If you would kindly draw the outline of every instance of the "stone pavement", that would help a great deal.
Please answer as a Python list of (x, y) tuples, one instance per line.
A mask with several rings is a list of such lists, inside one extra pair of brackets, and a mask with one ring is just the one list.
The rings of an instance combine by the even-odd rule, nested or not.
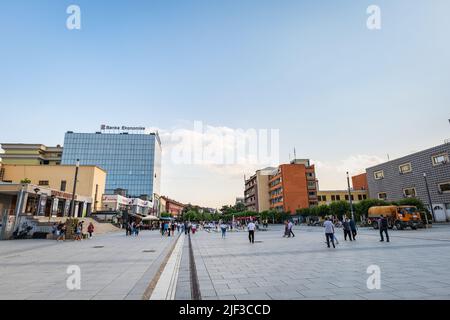
[[(439, 226), (435, 225), (432, 229), (390, 231), (391, 243), (380, 243), (378, 231), (361, 227), (356, 242), (344, 241), (342, 229), (338, 229), (336, 234), (340, 242), (336, 249), (327, 249), (322, 227), (295, 227), (296, 238), (282, 238), (282, 226), (269, 226), (270, 230), (257, 232), (255, 245), (249, 243), (246, 232), (229, 232), (226, 239), (222, 239), (220, 233), (200, 232), (192, 236), (202, 298), (206, 300), (211, 299), (235, 299), (239, 300), (254, 299), (280, 300), (293, 299), (383, 299), (391, 300), (412, 299), (450, 299), (450, 269), (448, 265), (450, 258), (450, 225)], [(367, 285), (367, 268), (371, 265), (379, 265), (381, 272), (381, 289), (368, 290)]]
[[(392, 243), (380, 243), (378, 232), (372, 229), (361, 228), (355, 242), (343, 241), (342, 230), (338, 229), (337, 234), (340, 243), (336, 249), (327, 249), (322, 227), (295, 227), (296, 238), (282, 238), (283, 227), (279, 225), (256, 233), (256, 244), (249, 244), (246, 232), (228, 232), (226, 239), (222, 239), (220, 233), (200, 231), (191, 236), (196, 272), (202, 300), (221, 299), (256, 300), (317, 299), (386, 299), (390, 300), (419, 299), (450, 299), (450, 225), (435, 225), (432, 229), (390, 231)], [(161, 297), (179, 300), (193, 299), (192, 265), (189, 254), (189, 238), (166, 237), (162, 238), (158, 231), (142, 231), (139, 237), (126, 237), (123, 232), (101, 235), (90, 240), (60, 243), (49, 240), (21, 240), (0, 242), (0, 299), (75, 299), (104, 299), (113, 300), (150, 298), (157, 288), (168, 288), (166, 292), (161, 291)], [(81, 290), (69, 291), (66, 286), (66, 281), (69, 276), (66, 272), (68, 265), (78, 265), (81, 269)], [(378, 265), (381, 271), (381, 289), (371, 290), (367, 288), (367, 268), (371, 265)]]
[[(141, 231), (139, 237), (126, 237), (124, 232), (110, 233), (79, 242), (68, 241), (63, 243), (50, 240), (30, 240), (0, 241), (0, 299), (35, 299), (39, 300), (50, 299), (72, 299), (76, 300), (91, 299), (103, 299), (114, 300), (129, 299), (140, 300), (160, 266), (163, 259), (169, 251), (176, 238), (162, 238), (158, 231)], [(78, 265), (81, 269), (81, 290), (69, 291), (66, 286), (66, 281), (69, 276), (66, 272), (69, 265)]]

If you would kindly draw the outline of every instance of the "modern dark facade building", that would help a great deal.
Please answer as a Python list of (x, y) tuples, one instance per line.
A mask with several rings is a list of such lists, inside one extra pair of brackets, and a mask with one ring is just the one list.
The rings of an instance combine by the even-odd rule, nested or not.
[(75, 164), (78, 158), (81, 165), (95, 165), (107, 171), (107, 178), (105, 192), (107, 194), (114, 194), (117, 190), (121, 190), (128, 197), (145, 198), (152, 201), (154, 193), (159, 194), (160, 190), (161, 172), (161, 143), (158, 133), (147, 133), (144, 128), (125, 130), (118, 128), (115, 130), (104, 130), (102, 125), (102, 131), (95, 133), (81, 133), (67, 132), (65, 136), (62, 160), (62, 164)]
[(426, 184), (427, 182), (435, 217), (435, 221), (443, 221), (450, 220), (450, 165), (449, 161), (450, 149), (450, 143), (445, 143), (438, 146), (374, 166), (370, 168), (366, 169), (370, 198), (380, 199), (388, 201), (396, 201), (410, 197), (415, 197), (419, 199), (429, 207), (430, 203), (427, 191)]

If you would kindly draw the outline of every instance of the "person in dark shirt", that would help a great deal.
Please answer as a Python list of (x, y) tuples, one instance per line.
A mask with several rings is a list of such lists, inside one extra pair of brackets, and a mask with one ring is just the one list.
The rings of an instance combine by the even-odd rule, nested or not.
[(353, 240), (356, 240), (357, 230), (356, 224), (354, 220), (350, 218), (349, 223), (351, 231), (351, 235), (353, 238)]
[(350, 241), (352, 241), (352, 237), (351, 232), (350, 223), (348, 218), (347, 217), (343, 223), (344, 239), (346, 242), (347, 240), (347, 236), (348, 236)]
[(385, 233), (387, 241), (388, 242), (390, 242), (389, 238), (388, 229), (388, 222), (386, 218), (382, 215), (381, 215), (379, 220), (378, 222), (380, 230), (380, 235), (381, 239), (380, 242), (383, 242), (384, 240), (383, 233)]

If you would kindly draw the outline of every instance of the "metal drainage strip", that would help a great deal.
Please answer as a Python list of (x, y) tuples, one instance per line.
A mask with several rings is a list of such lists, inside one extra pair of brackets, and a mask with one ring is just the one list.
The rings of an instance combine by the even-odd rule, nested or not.
[(148, 250), (142, 250), (143, 253), (152, 253), (156, 252), (156, 250), (152, 250), (150, 249)]
[(93, 248), (95, 249), (104, 248), (104, 246), (94, 246)]

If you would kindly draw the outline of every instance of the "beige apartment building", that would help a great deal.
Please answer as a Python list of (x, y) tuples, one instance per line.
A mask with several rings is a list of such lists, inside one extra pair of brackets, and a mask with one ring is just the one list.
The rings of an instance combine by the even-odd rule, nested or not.
[[(349, 197), (348, 190), (320, 190), (317, 192), (318, 200), (318, 205), (327, 205), (333, 202), (340, 201), (345, 201), (349, 202)], [(360, 201), (368, 199), (369, 195), (368, 190), (351, 190), (351, 197), (353, 203), (357, 203)]]
[[(72, 193), (74, 181), (75, 171), (76, 167), (71, 165), (56, 165), (52, 166), (42, 165), (14, 165), (2, 164), (3, 174), (2, 182), (15, 184), (26, 183), (41, 187), (59, 191), (63, 193)], [(101, 204), (102, 196), (105, 191), (106, 178), (107, 172), (100, 168), (95, 166), (79, 166), (78, 180), (76, 194), (82, 196), (92, 198), (92, 207), (93, 211), (101, 210)]]
[(266, 211), (270, 209), (269, 179), (270, 174), (271, 174), (277, 169), (272, 167), (267, 167), (267, 168), (256, 171), (256, 173), (245, 181), (245, 197), (244, 202), (246, 209), (250, 211), (261, 212)]
[(2, 163), (6, 165), (8, 164), (23, 165), (60, 165), (62, 157), (63, 147), (59, 146), (53, 147), (46, 146), (41, 144), (30, 144), (8, 143), (2, 143), (1, 147), (4, 151), (4, 153), (0, 154), (0, 158), (2, 158)]

